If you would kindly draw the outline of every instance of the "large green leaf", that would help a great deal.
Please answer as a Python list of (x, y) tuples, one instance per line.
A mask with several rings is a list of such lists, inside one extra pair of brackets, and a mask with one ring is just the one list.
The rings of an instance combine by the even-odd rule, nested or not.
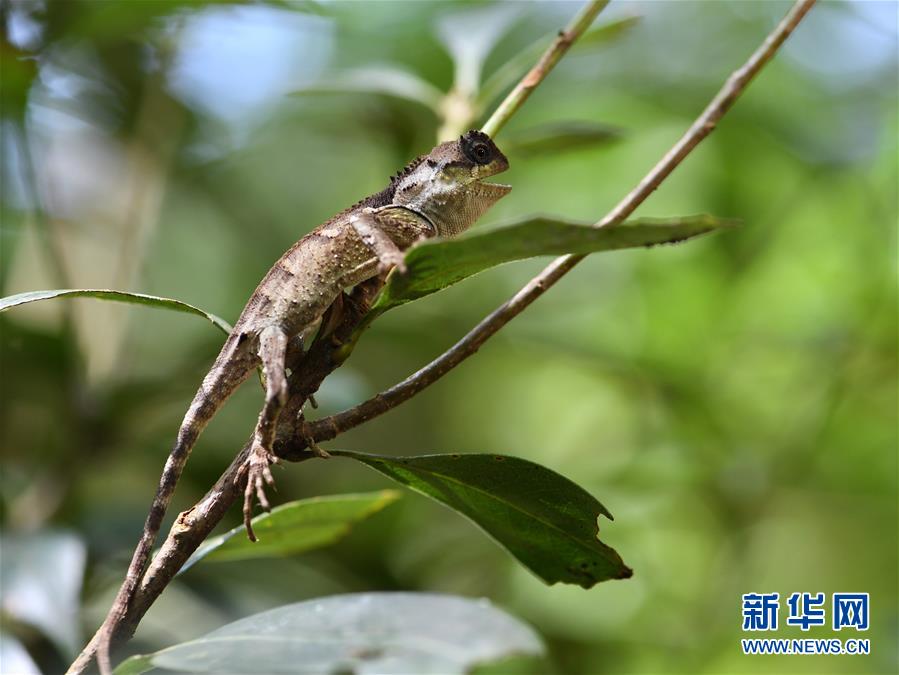
[(104, 289), (56, 289), (50, 290), (25, 292), (16, 295), (0, 298), (0, 312), (19, 306), (39, 301), (60, 298), (89, 297), (113, 301), (157, 307), (179, 312), (193, 314), (207, 319), (226, 334), (230, 334), (231, 326), (224, 319), (182, 301), (151, 295)]
[(137, 675), (154, 667), (180, 672), (228, 674), (241, 673), (349, 673), (371, 675), (378, 673), (429, 675), (462, 675), (476, 666), (514, 657), (531, 657), (531, 667), (526, 672), (545, 672), (536, 662), (545, 652), (540, 639), (529, 626), (482, 600), (426, 593), (362, 593), (327, 597), (289, 605), (238, 620), (197, 639), (150, 654), (132, 657), (118, 666), (114, 675)]
[(585, 254), (618, 249), (644, 247), (677, 242), (709, 232), (733, 223), (705, 215), (672, 219), (642, 219), (613, 227), (599, 228), (551, 217), (532, 217), (508, 226), (485, 231), (475, 231), (451, 240), (432, 239), (413, 247), (406, 254), (407, 272), (402, 274), (393, 273), (374, 305), (374, 315), (433, 293), (489, 268), (503, 263), (537, 256), (571, 254)]
[(444, 504), (471, 519), (546, 583), (565, 582), (588, 588), (604, 580), (629, 578), (633, 572), (623, 562), (617, 552), (599, 541), (598, 516), (603, 515), (611, 519), (611, 515), (600, 502), (572, 481), (540, 465), (512, 456), (480, 454), (444, 454), (409, 457), (389, 457), (346, 451), (330, 451), (335, 455), (350, 457), (366, 464), (391, 478)]
[(244, 526), (235, 528), (226, 533), (208, 540), (200, 547), (182, 568), (183, 572), (200, 560), (225, 561), (288, 556), (330, 545), (346, 535), (354, 524), (378, 512), (400, 497), (400, 493), (394, 490), (385, 490), (371, 493), (334, 495), (294, 501), (277, 507), (253, 519), (253, 528), (258, 538), (254, 544), (246, 536)]

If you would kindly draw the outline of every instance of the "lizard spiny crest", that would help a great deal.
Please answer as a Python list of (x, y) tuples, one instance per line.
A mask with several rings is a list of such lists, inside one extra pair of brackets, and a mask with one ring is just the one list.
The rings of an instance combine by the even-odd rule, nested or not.
[(404, 177), (408, 175), (413, 171), (426, 159), (427, 155), (421, 155), (410, 162), (403, 168), (396, 172), (390, 179), (391, 184), (394, 184)]

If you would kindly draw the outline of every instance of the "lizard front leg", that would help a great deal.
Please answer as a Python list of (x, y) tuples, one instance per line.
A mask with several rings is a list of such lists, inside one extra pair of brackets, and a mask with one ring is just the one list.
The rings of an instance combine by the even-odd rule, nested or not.
[(377, 256), (379, 262), (378, 273), (384, 273), (395, 267), (401, 272), (405, 272), (406, 268), (404, 260), (404, 253), (382, 228), (378, 221), (376, 211), (370, 208), (366, 208), (359, 214), (352, 217), (350, 223), (366, 246)]
[(248, 536), (251, 541), (257, 541), (251, 523), (254, 494), (263, 510), (270, 511), (270, 506), (265, 494), (265, 484), (274, 485), (274, 480), (269, 466), (276, 461), (272, 451), (276, 425), (279, 416), (287, 401), (288, 389), (285, 368), (285, 361), (289, 340), (287, 333), (279, 326), (268, 326), (259, 335), (258, 355), (261, 360), (265, 377), (266, 391), (265, 402), (255, 428), (252, 447), (245, 466), (247, 480), (244, 494), (243, 517)]

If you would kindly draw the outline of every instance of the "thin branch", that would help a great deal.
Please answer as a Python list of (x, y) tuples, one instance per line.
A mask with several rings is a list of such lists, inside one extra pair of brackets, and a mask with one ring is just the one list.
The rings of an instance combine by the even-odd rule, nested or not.
[[(566, 255), (556, 259), (514, 296), (487, 316), (456, 344), (436, 359), (404, 380), (364, 402), (345, 411), (306, 424), (303, 436), (318, 442), (329, 440), (346, 431), (384, 413), (412, 397), (436, 381), (478, 350), (485, 342), (578, 264), (585, 255)], [(595, 227), (616, 226), (634, 212), (701, 141), (708, 136), (757, 74), (770, 60), (814, 4), (816, 0), (799, 0), (742, 67), (734, 72), (701, 114), (680, 139), (625, 198), (620, 201)], [(289, 450), (300, 451), (305, 447), (301, 442)]]
[(534, 90), (545, 78), (571, 46), (590, 26), (598, 15), (610, 1), (608, 0), (592, 0), (583, 7), (564, 30), (560, 31), (557, 37), (532, 68), (519, 82), (501, 103), (482, 127), (483, 132), (494, 138), (506, 123), (524, 103)]

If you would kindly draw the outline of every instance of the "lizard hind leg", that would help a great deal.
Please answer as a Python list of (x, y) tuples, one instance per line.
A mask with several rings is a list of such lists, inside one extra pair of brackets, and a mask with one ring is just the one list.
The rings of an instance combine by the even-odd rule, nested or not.
[(251, 524), (254, 497), (265, 511), (271, 510), (265, 491), (266, 484), (271, 486), (275, 483), (269, 466), (277, 460), (272, 451), (277, 420), (287, 401), (288, 391), (285, 363), (289, 339), (287, 333), (279, 326), (269, 326), (260, 333), (258, 355), (262, 362), (266, 383), (266, 392), (265, 401), (254, 432), (252, 447), (245, 466), (246, 480), (243, 510), (244, 524), (250, 541), (257, 540)]

